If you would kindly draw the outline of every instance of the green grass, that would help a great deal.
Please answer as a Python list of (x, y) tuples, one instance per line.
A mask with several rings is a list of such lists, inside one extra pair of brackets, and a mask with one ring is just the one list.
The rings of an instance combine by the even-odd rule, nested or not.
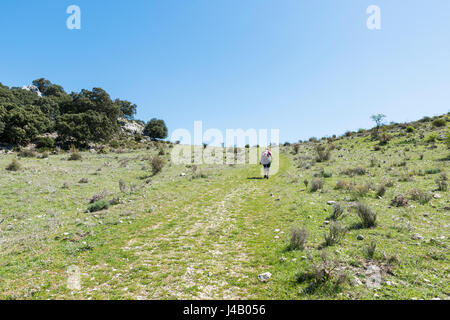
[[(280, 171), (269, 180), (251, 179), (261, 176), (261, 166), (249, 165), (224, 166), (214, 165), (199, 166), (197, 171), (185, 166), (168, 163), (160, 174), (153, 176), (148, 158), (159, 151), (99, 154), (82, 153), (82, 161), (67, 161), (67, 155), (50, 155), (48, 159), (31, 158), (21, 159), (22, 169), (16, 172), (4, 170), (16, 155), (0, 155), (0, 278), (0, 299), (376, 299), (448, 299), (448, 249), (449, 199), (449, 191), (436, 191), (436, 172), (449, 174), (446, 145), (437, 141), (434, 148), (419, 137), (427, 124), (414, 124), (416, 131), (404, 135), (393, 132), (394, 138), (379, 151), (374, 151), (375, 142), (368, 135), (358, 134), (335, 141), (330, 161), (315, 162), (314, 143), (301, 143), (297, 156), (292, 154), (292, 147), (283, 148), (280, 158)], [(314, 286), (314, 280), (297, 281), (298, 276), (311, 271), (311, 259), (317, 263), (324, 248), (324, 234), (328, 234), (333, 207), (328, 201), (337, 201), (347, 210), (339, 222), (349, 230), (339, 243), (326, 248), (343, 273), (362, 281), (362, 285), (347, 283), (337, 286), (330, 281)], [(397, 193), (408, 197), (412, 189), (441, 195), (426, 202), (410, 200), (407, 207), (391, 207), (391, 201)], [(360, 199), (377, 213), (377, 225), (371, 228), (361, 228), (357, 212), (351, 209)], [(365, 268), (371, 264), (379, 266), (382, 271), (383, 282), (376, 292), (365, 285)], [(290, 250), (290, 231), (294, 226), (308, 229), (308, 238), (304, 250)], [(90, 198), (104, 190), (106, 201), (119, 197), (119, 202), (102, 211), (88, 213)], [(67, 268), (77, 266), (81, 273), (81, 291), (67, 290)], [(352, 185), (369, 185), (369, 191), (361, 193), (346, 188), (334, 189), (340, 179)], [(324, 180), (324, 187), (316, 192), (309, 192), (302, 181), (313, 181), (317, 176)], [(392, 185), (381, 198), (377, 198), (377, 186), (390, 181)], [(346, 170), (361, 167), (367, 171), (361, 175), (347, 175)], [(256, 277), (265, 272), (272, 272), (272, 278), (265, 284)], [(377, 244), (373, 257), (368, 257), (367, 250), (372, 241)], [(125, 193), (119, 190), (120, 179), (126, 184)], [(405, 144), (405, 139), (414, 139), (417, 145)], [(421, 234), (423, 240), (412, 240), (413, 234)], [(82, 178), (88, 178), (88, 183), (79, 183)], [(196, 178), (200, 170), (203, 178)], [(356, 240), (361, 234), (365, 240)], [(377, 165), (371, 166), (374, 157)]]

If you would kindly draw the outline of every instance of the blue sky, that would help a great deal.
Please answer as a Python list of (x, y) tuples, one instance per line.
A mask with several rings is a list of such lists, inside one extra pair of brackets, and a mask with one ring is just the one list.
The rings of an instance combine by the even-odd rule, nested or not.
[[(312, 1), (290, 0), (136, 0), (125, 1), (83, 0), (39, 0), (2, 0), (0, 4), (0, 27), (2, 31), (0, 57), (0, 82), (9, 86), (22, 86), (41, 76), (63, 86), (68, 92), (101, 87), (113, 96), (132, 101), (139, 106), (137, 118), (145, 120), (155, 117), (164, 119), (171, 131), (180, 128), (193, 129), (194, 120), (202, 120), (204, 129), (279, 128), (281, 142), (343, 133), (347, 130), (371, 127), (370, 114), (385, 113), (390, 121), (402, 122), (448, 112), (450, 103), (450, 0), (418, 0), (316, 0)], [(66, 8), (74, 3), (82, 10), (82, 30), (66, 29)], [(378, 5), (381, 9), (381, 30), (368, 30), (366, 26), (367, 15), (366, 10), (369, 5)]]

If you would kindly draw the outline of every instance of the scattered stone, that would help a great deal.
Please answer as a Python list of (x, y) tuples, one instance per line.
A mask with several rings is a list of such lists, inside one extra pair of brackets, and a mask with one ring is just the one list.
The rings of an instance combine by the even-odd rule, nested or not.
[(181, 173), (180, 176), (183, 177), (187, 175), (185, 173)]
[(359, 278), (355, 276), (351, 279), (350, 280), (350, 284), (353, 286), (359, 286), (363, 285), (363, 284)]
[(277, 239), (281, 238), (277, 235), (273, 238)]
[(327, 220), (323, 222), (325, 223), (323, 224), (327, 225), (331, 222)]
[(412, 238), (414, 240), (422, 240), (423, 238), (424, 237), (417, 233), (413, 235)]
[(327, 203), (328, 205), (332, 205), (336, 204), (336, 201), (328, 201)]
[(441, 197), (441, 195), (437, 193), (432, 196), (436, 199), (440, 199)]
[(374, 265), (369, 265), (366, 270), (366, 287), (371, 290), (380, 288), (382, 280), (381, 274), (381, 270), (378, 266)]
[(278, 233), (282, 230), (279, 229), (275, 229), (274, 233), (275, 232)]
[(360, 234), (360, 235), (357, 236), (357, 240), (361, 240), (360, 241), (364, 240), (364, 236)]
[(269, 272), (268, 272), (258, 275), (258, 279), (262, 282), (266, 282), (271, 278), (272, 274)]

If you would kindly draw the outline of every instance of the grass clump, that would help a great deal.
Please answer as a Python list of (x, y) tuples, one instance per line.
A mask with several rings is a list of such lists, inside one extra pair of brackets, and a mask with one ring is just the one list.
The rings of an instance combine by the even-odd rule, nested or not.
[(333, 206), (333, 212), (330, 218), (333, 220), (337, 220), (343, 217), (344, 215), (344, 207), (342, 207), (339, 203), (335, 203)]
[(340, 223), (335, 221), (332, 221), (330, 225), (329, 233), (324, 235), (325, 240), (325, 244), (328, 246), (332, 246), (339, 243), (344, 237), (347, 232), (347, 228)]
[(366, 253), (369, 259), (373, 259), (373, 258), (375, 255), (377, 245), (375, 241), (371, 241), (369, 245), (366, 248)]
[(359, 218), (360, 218), (362, 226), (365, 228), (370, 228), (376, 226), (377, 215), (367, 204), (360, 202), (356, 204), (356, 208), (357, 212)]
[(82, 156), (79, 152), (77, 148), (73, 145), (72, 144), (70, 151), (71, 154), (70, 155), (68, 159), (70, 161), (77, 161), (82, 160)]
[(311, 186), (310, 190), (311, 192), (315, 192), (322, 189), (324, 184), (324, 181), (321, 179), (315, 179), (311, 182)]
[(439, 118), (435, 119), (432, 123), (432, 125), (435, 127), (442, 127), (446, 126), (446, 122), (448, 122), (443, 118)]
[(291, 230), (291, 238), (289, 248), (291, 250), (304, 250), (308, 235), (308, 231), (304, 228), (300, 228), (296, 227)]
[(21, 168), (22, 167), (20, 163), (17, 159), (14, 158), (12, 161), (6, 168), (7, 171), (19, 171)]
[(387, 186), (384, 184), (380, 184), (377, 188), (376, 193), (377, 197), (381, 198), (384, 197), (385, 194), (387, 190)]

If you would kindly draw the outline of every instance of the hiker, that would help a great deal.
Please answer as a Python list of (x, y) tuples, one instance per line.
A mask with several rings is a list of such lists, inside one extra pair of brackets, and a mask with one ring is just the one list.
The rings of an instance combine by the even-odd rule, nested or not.
[(264, 173), (265, 173), (264, 177), (265, 179), (269, 179), (269, 172), (272, 161), (272, 153), (271, 153), (269, 148), (267, 148), (262, 154), (260, 164), (263, 165), (264, 169)]

